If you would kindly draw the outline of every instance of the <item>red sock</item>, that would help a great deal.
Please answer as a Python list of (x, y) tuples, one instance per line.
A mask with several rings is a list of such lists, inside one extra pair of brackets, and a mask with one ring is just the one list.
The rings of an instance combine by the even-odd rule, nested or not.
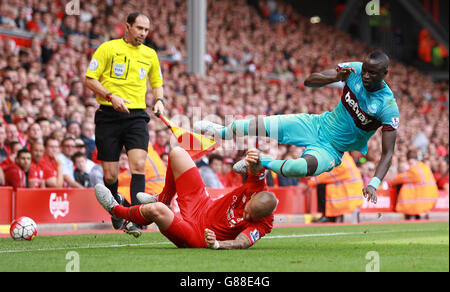
[(139, 225), (143, 226), (150, 225), (152, 222), (143, 217), (140, 212), (140, 206), (142, 205), (138, 205), (130, 207), (125, 207), (120, 205), (116, 205), (112, 210), (111, 212), (113, 216), (125, 219), (133, 222)]
[(170, 160), (168, 163), (164, 187), (162, 191), (158, 196), (158, 201), (163, 203), (168, 206), (170, 205), (172, 199), (176, 193), (176, 186), (174, 176), (171, 167)]

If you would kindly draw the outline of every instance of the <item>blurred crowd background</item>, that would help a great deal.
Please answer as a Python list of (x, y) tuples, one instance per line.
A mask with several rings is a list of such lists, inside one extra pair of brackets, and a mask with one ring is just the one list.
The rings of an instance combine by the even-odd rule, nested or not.
[[(145, 43), (157, 51), (162, 67), (168, 117), (184, 115), (192, 119), (196, 107), (201, 109), (203, 115), (213, 114), (224, 120), (227, 115), (237, 119), (254, 115), (270, 115), (294, 113), (320, 113), (333, 110), (341, 97), (342, 89), (330, 87), (319, 89), (304, 88), (303, 81), (310, 73), (334, 67), (340, 62), (359, 61), (373, 48), (330, 25), (322, 23), (312, 23), (310, 18), (303, 16), (286, 1), (262, 0), (258, 1), (228, 0), (208, 1), (207, 16), (207, 48), (205, 58), (207, 68), (205, 76), (188, 74), (185, 66), (186, 50), (187, 1), (145, 0), (98, 0), (80, 1), (80, 15), (66, 15), (62, 1), (46, 0), (0, 0), (0, 29), (26, 33), (31, 36), (30, 47), (19, 46), (12, 38), (0, 37), (0, 159), (4, 173), (0, 183), (7, 184), (7, 168), (16, 161), (18, 150), (25, 148), (31, 151), (33, 161), (45, 156), (55, 169), (55, 184), (59, 187), (58, 165), (65, 169), (62, 184), (66, 187), (90, 187), (88, 175), (97, 164), (96, 158), (94, 117), (97, 103), (92, 92), (83, 85), (83, 78), (95, 48), (105, 41), (123, 36), (125, 17), (137, 9), (151, 17), (151, 31)], [(417, 68), (392, 58), (387, 82), (395, 94), (400, 112), (400, 124), (395, 155), (388, 177), (392, 177), (408, 168), (406, 154), (411, 149), (419, 150), (421, 160), (430, 166), (440, 189), (448, 189), (449, 164), (448, 81), (436, 82)], [(232, 163), (242, 157), (242, 151), (221, 147), (208, 158), (198, 162), (199, 166), (208, 165), (219, 179), (218, 186), (232, 186), (240, 181), (230, 171)], [(364, 177), (371, 177), (381, 153), (381, 136), (378, 132), (370, 141), (368, 154), (364, 157), (359, 153), (351, 153)], [(170, 134), (155, 117), (149, 123), (151, 143), (164, 162), (170, 149)], [(277, 147), (269, 142), (260, 144), (263, 150), (284, 159), (297, 157), (303, 150), (298, 147), (282, 145)], [(277, 178), (277, 185), (300, 184), (299, 180)], [(146, 103), (151, 107), (154, 101), (149, 90)], [(38, 150), (33, 151), (33, 144), (44, 145)], [(27, 186), (46, 186), (41, 181)]]

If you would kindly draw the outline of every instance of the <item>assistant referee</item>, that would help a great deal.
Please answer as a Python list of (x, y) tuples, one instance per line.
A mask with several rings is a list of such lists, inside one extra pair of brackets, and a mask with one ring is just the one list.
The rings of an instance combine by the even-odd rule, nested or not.
[[(98, 158), (101, 162), (104, 174), (104, 183), (119, 203), (123, 203), (123, 198), (116, 193), (118, 188), (119, 160), (120, 154), (124, 146), (127, 151), (132, 178), (130, 183), (131, 205), (137, 205), (136, 193), (145, 191), (145, 165), (149, 140), (148, 125), (150, 118), (146, 111), (146, 100), (147, 84), (150, 84), (155, 101), (153, 112), (164, 112), (163, 91), (163, 80), (159, 62), (156, 52), (143, 44), (150, 29), (150, 21), (149, 17), (139, 12), (134, 12), (127, 16), (126, 35), (122, 38), (108, 41), (99, 46), (92, 58), (86, 73), (85, 85), (95, 93), (100, 106), (95, 115), (95, 139), (98, 152)], [(112, 217), (112, 222), (115, 229), (123, 228), (124, 231), (137, 237), (141, 234), (140, 228), (133, 223)]]

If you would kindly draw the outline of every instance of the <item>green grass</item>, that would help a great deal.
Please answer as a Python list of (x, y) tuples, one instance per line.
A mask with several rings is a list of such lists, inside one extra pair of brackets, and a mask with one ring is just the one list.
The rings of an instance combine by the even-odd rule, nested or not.
[(203, 249), (178, 249), (159, 233), (144, 233), (138, 240), (122, 233), (106, 234), (75, 235), (57, 236), (39, 236), (32, 242), (17, 242), (7, 238), (0, 238), (0, 271), (65, 271), (73, 258), (65, 259), (70, 251), (74, 251), (79, 255), (80, 271), (127, 271), (228, 272), (272, 272), (321, 271), (365, 271), (371, 259), (366, 259), (367, 252), (374, 251), (378, 253), (380, 271), (449, 271), (449, 233), (448, 222), (444, 223), (427, 223), (376, 225), (328, 226), (295, 228), (277, 228), (253, 247), (247, 250), (225, 251), (218, 251)]

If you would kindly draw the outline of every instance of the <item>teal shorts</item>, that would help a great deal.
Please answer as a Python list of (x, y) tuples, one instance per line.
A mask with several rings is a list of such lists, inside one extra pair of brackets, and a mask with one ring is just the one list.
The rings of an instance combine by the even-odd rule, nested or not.
[(307, 154), (315, 157), (318, 162), (318, 166), (314, 176), (318, 175), (321, 173), (329, 171), (340, 164), (343, 153), (334, 148), (326, 138), (321, 133), (321, 115), (300, 113), (302, 114), (294, 114), (270, 116), (264, 118), (264, 122), (266, 130), (270, 138), (277, 140), (279, 144), (295, 145), (306, 148), (302, 155), (302, 156)]

